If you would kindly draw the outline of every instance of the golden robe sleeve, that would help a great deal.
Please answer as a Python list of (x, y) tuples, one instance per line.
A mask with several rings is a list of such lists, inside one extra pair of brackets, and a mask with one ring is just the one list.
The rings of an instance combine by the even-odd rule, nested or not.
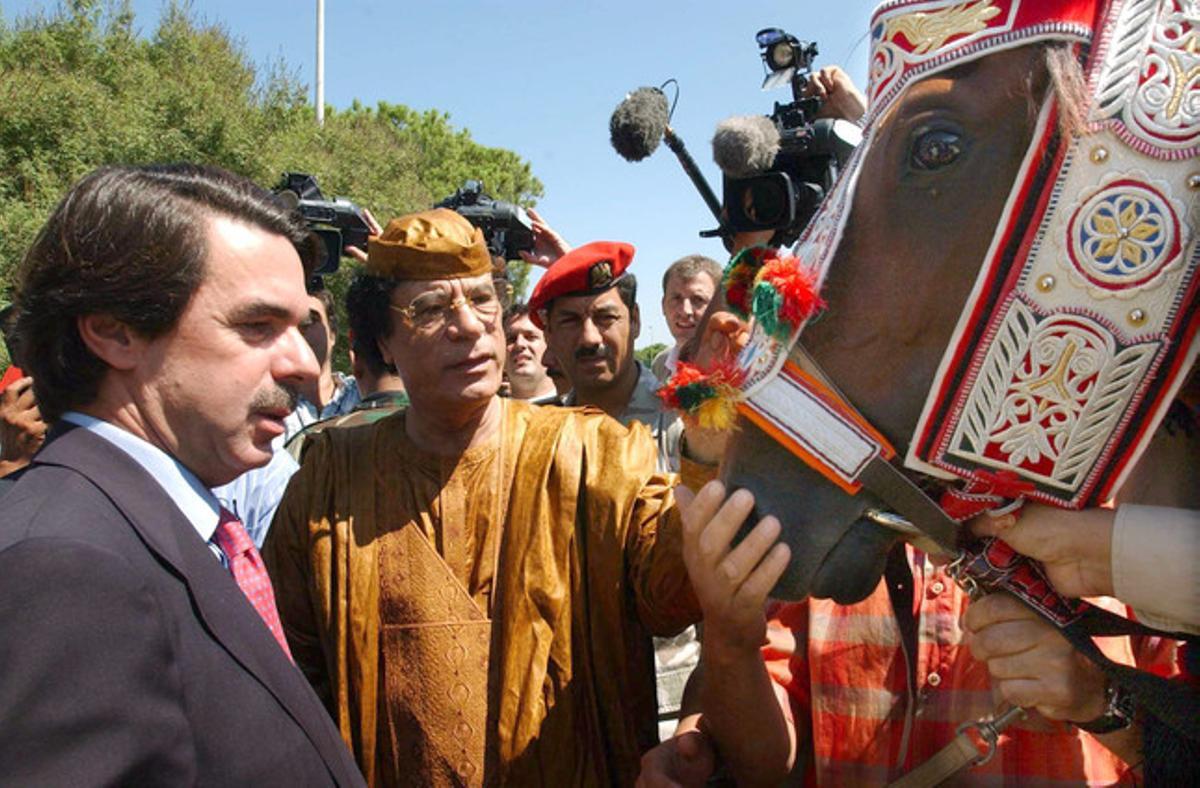
[(599, 499), (610, 498), (623, 510), (626, 570), (638, 617), (649, 632), (658, 636), (673, 636), (700, 619), (700, 611), (682, 557), (682, 524), (673, 491), (677, 476), (655, 471), (657, 447), (646, 425), (636, 422), (627, 429), (609, 418), (597, 421), (587, 476), (588, 497)]
[(377, 424), (322, 432), (307, 441), (302, 467), (293, 478), (278, 509), (264, 546), (264, 559), (273, 582), (277, 606), (295, 660), (325, 704), (369, 782), (374, 785), (378, 676), (378, 583), (376, 521), (360, 515), (374, 510), (376, 451)]

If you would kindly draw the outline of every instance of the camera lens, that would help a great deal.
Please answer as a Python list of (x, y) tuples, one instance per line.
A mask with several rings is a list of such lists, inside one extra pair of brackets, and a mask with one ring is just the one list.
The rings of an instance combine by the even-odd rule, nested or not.
[(747, 217), (757, 224), (764, 227), (774, 227), (787, 222), (789, 201), (786, 191), (787, 183), (780, 180), (770, 180), (757, 180), (748, 187), (744, 196), (745, 213)]

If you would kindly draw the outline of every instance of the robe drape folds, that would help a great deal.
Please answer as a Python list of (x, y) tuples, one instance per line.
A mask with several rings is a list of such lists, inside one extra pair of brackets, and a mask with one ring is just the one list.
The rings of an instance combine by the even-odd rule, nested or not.
[(538, 407), (509, 400), (498, 441), (449, 460), (420, 451), (406, 436), (403, 413), (364, 427), (328, 431), (316, 437), (280, 506), (264, 551), (295, 660), (322, 696), (372, 785), (629, 785), (636, 779), (639, 755), (656, 741), (651, 635), (671, 635), (700, 618), (681, 557), (680, 524), (671, 489), (675, 477), (655, 473), (655, 444), (642, 424), (627, 429), (595, 410)]

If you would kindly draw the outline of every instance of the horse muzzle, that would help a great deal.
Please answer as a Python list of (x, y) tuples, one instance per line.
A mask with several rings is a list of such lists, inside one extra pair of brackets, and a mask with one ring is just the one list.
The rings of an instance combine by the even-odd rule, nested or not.
[(771, 593), (775, 599), (799, 600), (808, 596), (830, 598), (843, 606), (863, 600), (878, 586), (888, 553), (902, 537), (897, 531), (878, 525), (866, 515), (871, 509), (887, 507), (865, 491), (853, 497), (801, 462), (794, 455), (745, 418), (731, 438), (723, 465), (723, 480), (729, 490), (745, 487), (755, 494), (755, 510), (743, 526), (739, 540), (764, 516), (774, 515), (782, 524), (781, 540), (791, 548), (791, 562)]

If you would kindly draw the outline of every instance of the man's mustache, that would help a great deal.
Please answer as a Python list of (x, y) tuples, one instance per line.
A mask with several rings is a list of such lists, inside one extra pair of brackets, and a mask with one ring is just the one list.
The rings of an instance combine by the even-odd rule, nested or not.
[(611, 359), (613, 355), (611, 348), (604, 344), (595, 345), (582, 347), (576, 350), (574, 354), (576, 360), (595, 359)]
[(293, 411), (297, 406), (300, 396), (298, 390), (290, 385), (282, 384), (277, 384), (271, 388), (261, 390), (255, 394), (251, 404), (251, 411), (269, 411), (283, 409)]

